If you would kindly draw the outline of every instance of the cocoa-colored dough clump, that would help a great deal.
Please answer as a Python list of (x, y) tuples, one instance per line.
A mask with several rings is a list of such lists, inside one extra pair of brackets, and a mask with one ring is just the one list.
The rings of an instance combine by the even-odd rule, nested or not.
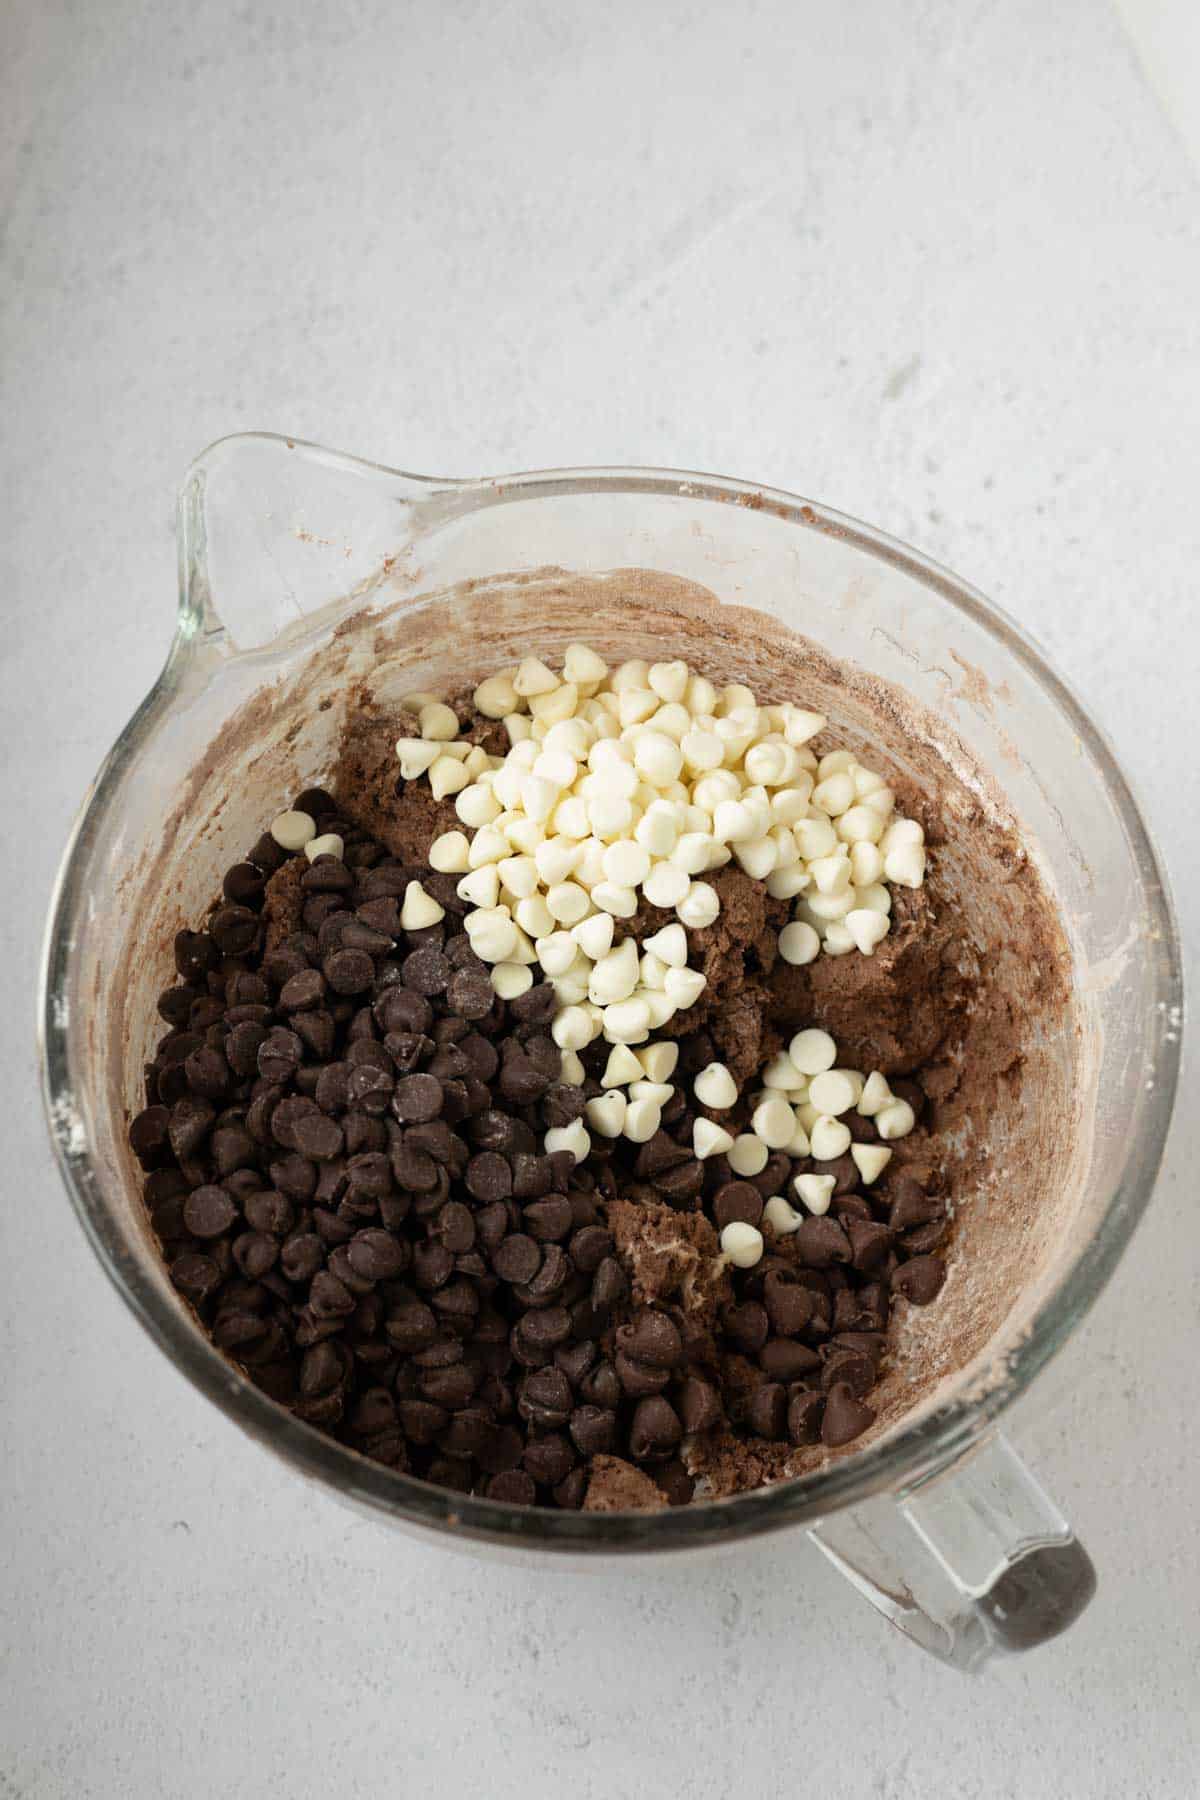
[(667, 1507), (668, 1501), (658, 1486), (648, 1475), (622, 1459), (611, 1455), (597, 1455), (590, 1464), (590, 1478), (582, 1507), (585, 1512), (661, 1511)]

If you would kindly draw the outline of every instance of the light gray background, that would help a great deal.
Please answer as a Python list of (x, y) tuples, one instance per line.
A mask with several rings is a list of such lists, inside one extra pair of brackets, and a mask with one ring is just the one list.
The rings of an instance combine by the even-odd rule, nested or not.
[(1, 576), (6, 877), (0, 929), (6, 1112), (0, 1296), (4, 1471), (0, 1487), (0, 1796), (177, 1795), (727, 1796), (1188, 1796), (1197, 1750), (1196, 1116), (1186, 1103), (1157, 1200), (1118, 1276), (1016, 1434), (1088, 1541), (1102, 1574), (1098, 1601), (1066, 1641), (967, 1685), (894, 1638), (801, 1540), (773, 1539), (719, 1564), (568, 1579), (461, 1561), (353, 1519), (242, 1440), (152, 1350), (101, 1278), (59, 1190), (34, 1093), (33, 972), (51, 878), (75, 806), (108, 745), (157, 672), (172, 628), (174, 486), (192, 454), (234, 428), (272, 427), (419, 470), (460, 474), (580, 462), (675, 464), (744, 475), (815, 495), (908, 537), (982, 586), (1037, 634), (1110, 730), (1167, 847), (1187, 933), (1196, 927), (1200, 643), (1194, 608), (1200, 463), (1200, 219), (1194, 175), (1105, 0), (760, 0), (745, 4), (307, 1), (293, 6), (10, 0), (0, 15), (4, 234)]

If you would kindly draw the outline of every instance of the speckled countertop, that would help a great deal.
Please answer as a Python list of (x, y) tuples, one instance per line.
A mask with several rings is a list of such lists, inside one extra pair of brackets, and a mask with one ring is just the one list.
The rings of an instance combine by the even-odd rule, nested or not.
[(274, 427), (415, 469), (461, 473), (583, 462), (657, 463), (724, 470), (815, 495), (909, 538), (977, 583), (1037, 634), (1106, 726), (1141, 789), (1171, 864), (1189, 941), (1199, 918), (1195, 472), (1200, 465), (1200, 221), (1193, 173), (1104, 0), (749, 1), (744, 7), (448, 3), (45, 5), (16, 0), (0, 29), (4, 225), (0, 719), (10, 880), (0, 922), (7, 1158), (0, 1236), (0, 1608), (0, 1795), (20, 1799), (229, 1794), (717, 1797), (808, 1790), (891, 1799), (1187, 1796), (1196, 1767), (1197, 1435), (1190, 1381), (1197, 1320), (1196, 1109), (1185, 1106), (1155, 1204), (1114, 1283), (1013, 1432), (1085, 1537), (1101, 1571), (1100, 1596), (1070, 1637), (969, 1687), (895, 1638), (803, 1540), (772, 1539), (712, 1565), (571, 1576), (463, 1561), (381, 1530), (301, 1486), (198, 1398), (155, 1353), (103, 1281), (61, 1195), (34, 1100), (33, 981), (46, 897), (72, 813), (102, 754), (158, 670), (171, 630), (174, 486), (191, 455), (227, 430)]

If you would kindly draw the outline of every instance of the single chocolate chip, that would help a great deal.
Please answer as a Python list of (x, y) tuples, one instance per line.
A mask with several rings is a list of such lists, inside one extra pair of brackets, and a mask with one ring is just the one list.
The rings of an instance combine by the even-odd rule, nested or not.
[(895, 1231), (899, 1232), (940, 1219), (945, 1211), (941, 1197), (928, 1194), (923, 1186), (913, 1177), (901, 1174), (891, 1185), (889, 1190), (890, 1206), (887, 1224)]
[(778, 1337), (770, 1339), (759, 1354), (759, 1365), (769, 1379), (789, 1384), (805, 1378), (820, 1367), (820, 1356), (810, 1347), (787, 1338)]
[(402, 966), (402, 979), (405, 987), (425, 997), (430, 997), (445, 993), (452, 974), (450, 965), (440, 949), (430, 944), (411, 952), (404, 960)]
[(875, 1412), (858, 1398), (846, 1382), (838, 1382), (828, 1392), (821, 1427), (821, 1441), (829, 1448), (841, 1447), (861, 1435), (875, 1420)]
[(435, 1076), (425, 1073), (404, 1075), (397, 1082), (392, 1095), (391, 1106), (395, 1117), (404, 1125), (432, 1120), (442, 1112), (444, 1101), (444, 1088)]
[(684, 1432), (678, 1416), (668, 1401), (660, 1395), (640, 1399), (635, 1409), (629, 1431), (630, 1450), (638, 1461), (656, 1461), (665, 1459), (677, 1449)]
[(209, 929), (212, 940), (222, 956), (233, 957), (244, 955), (252, 949), (259, 935), (260, 926), (257, 913), (243, 905), (225, 905), (215, 912), (210, 922)]
[(412, 1253), (412, 1273), (417, 1286), (427, 1291), (433, 1291), (441, 1287), (450, 1279), (454, 1269), (454, 1257), (444, 1244), (433, 1241), (415, 1244)]
[(490, 1500), (507, 1505), (532, 1506), (536, 1503), (536, 1487), (532, 1476), (521, 1469), (515, 1468), (495, 1474), (488, 1482), (486, 1493)]
[(347, 1256), (352, 1269), (362, 1278), (372, 1282), (385, 1280), (403, 1273), (408, 1261), (408, 1247), (400, 1242), (387, 1230), (368, 1228), (357, 1233), (347, 1248)]
[(206, 1185), (195, 1188), (185, 1202), (183, 1212), (185, 1224), (194, 1237), (206, 1239), (218, 1237), (228, 1230), (236, 1217), (236, 1207), (222, 1186)]
[(576, 1451), (563, 1433), (555, 1432), (533, 1440), (527, 1445), (523, 1457), (524, 1468), (540, 1486), (553, 1486), (566, 1479), (576, 1462)]
[(152, 1105), (132, 1119), (127, 1136), (131, 1147), (144, 1167), (152, 1168), (154, 1164), (168, 1149), (170, 1116), (166, 1107), (161, 1105)]
[(824, 1366), (821, 1377), (821, 1385), (828, 1389), (840, 1382), (845, 1383), (859, 1400), (865, 1398), (874, 1384), (877, 1372), (874, 1360), (862, 1352), (847, 1348), (839, 1351), (829, 1357)]
[(712, 1215), (718, 1230), (722, 1230), (731, 1223), (740, 1222), (757, 1227), (761, 1220), (764, 1208), (764, 1198), (749, 1181), (731, 1181), (718, 1188), (712, 1200)]
[(763, 1299), (772, 1330), (784, 1337), (796, 1336), (809, 1325), (815, 1309), (815, 1298), (811, 1291), (799, 1283), (791, 1270), (779, 1269), (769, 1272), (763, 1281)]
[(325, 959), (322, 966), (325, 979), (335, 994), (346, 997), (365, 992), (372, 986), (375, 974), (374, 964), (371, 957), (363, 950), (339, 949)]
[(211, 1104), (201, 1097), (185, 1096), (175, 1103), (170, 1112), (168, 1132), (171, 1147), (180, 1163), (187, 1162), (201, 1149), (215, 1119), (215, 1111)]
[(778, 1439), (784, 1436), (786, 1430), (788, 1403), (787, 1392), (783, 1383), (768, 1381), (759, 1386), (751, 1396), (747, 1409), (747, 1423), (751, 1431), (764, 1438)]
[(940, 1258), (930, 1255), (920, 1255), (904, 1263), (891, 1274), (891, 1290), (918, 1307), (928, 1304), (938, 1295), (945, 1280), (945, 1264)]
[(260, 1076), (271, 1083), (285, 1084), (292, 1079), (302, 1059), (304, 1045), (295, 1032), (284, 1027), (274, 1027), (266, 1036), (258, 1050), (257, 1063)]
[(690, 1375), (684, 1380), (678, 1394), (678, 1410), (685, 1431), (689, 1434), (710, 1430), (721, 1422), (722, 1408), (718, 1391), (711, 1383), (696, 1375)]
[(603, 1260), (613, 1253), (613, 1241), (611, 1235), (604, 1227), (597, 1225), (587, 1225), (576, 1231), (569, 1240), (568, 1251), (576, 1268), (583, 1274), (593, 1274)]
[(730, 1309), (725, 1315), (723, 1323), (726, 1335), (735, 1348), (748, 1355), (757, 1354), (766, 1344), (769, 1333), (769, 1320), (767, 1310), (762, 1303), (751, 1300)]
[(894, 1242), (894, 1234), (889, 1227), (873, 1221), (852, 1220), (844, 1226), (852, 1249), (852, 1262), (855, 1269), (863, 1273), (873, 1273), (882, 1266)]
[(454, 970), (445, 985), (447, 1003), (455, 1014), (466, 1021), (484, 1019), (490, 1012), (496, 997), (489, 974), (484, 968), (461, 967)]
[(826, 1215), (805, 1218), (793, 1237), (801, 1261), (811, 1268), (822, 1270), (851, 1260), (851, 1247), (845, 1233), (835, 1220)]
[(617, 1415), (615, 1411), (590, 1405), (584, 1405), (572, 1410), (568, 1426), (570, 1437), (581, 1455), (589, 1459), (597, 1455), (612, 1452), (617, 1446)]
[(814, 1444), (820, 1440), (822, 1420), (826, 1405), (826, 1396), (816, 1391), (792, 1387), (789, 1394), (786, 1422), (787, 1436), (792, 1443), (798, 1445)]
[(521, 1285), (531, 1281), (541, 1265), (542, 1253), (535, 1239), (523, 1233), (514, 1233), (505, 1237), (492, 1254), (492, 1268), (501, 1279), (514, 1285)]
[(645, 1308), (630, 1322), (618, 1328), (615, 1339), (618, 1349), (637, 1362), (646, 1363), (656, 1368), (675, 1368), (683, 1359), (683, 1344), (678, 1328), (668, 1313), (652, 1308)]
[(465, 1183), (472, 1196), (482, 1202), (487, 1203), (506, 1198), (513, 1192), (513, 1178), (510, 1166), (503, 1156), (494, 1151), (484, 1151), (470, 1158), (465, 1175)]
[(565, 1424), (572, 1413), (573, 1397), (570, 1383), (561, 1370), (553, 1366), (547, 1366), (530, 1372), (522, 1382), (518, 1397), (517, 1406), (520, 1416), (538, 1429), (555, 1429)]
[(623, 1393), (633, 1398), (661, 1393), (670, 1383), (671, 1373), (670, 1369), (641, 1362), (632, 1358), (620, 1348), (615, 1351), (614, 1367)]
[(573, 1222), (573, 1215), (570, 1201), (566, 1195), (551, 1194), (526, 1206), (523, 1212), (523, 1222), (529, 1234), (540, 1242), (557, 1242), (567, 1237)]
[(591, 1292), (591, 1303), (598, 1308), (610, 1308), (620, 1303), (628, 1292), (628, 1281), (622, 1266), (615, 1256), (607, 1256), (598, 1266), (593, 1277)]

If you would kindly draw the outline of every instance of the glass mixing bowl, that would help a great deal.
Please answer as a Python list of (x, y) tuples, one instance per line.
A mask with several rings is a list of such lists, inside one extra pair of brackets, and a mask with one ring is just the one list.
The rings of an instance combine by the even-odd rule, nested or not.
[[(299, 1471), (384, 1520), (436, 1534), (443, 1542), (583, 1560), (716, 1548), (766, 1532), (803, 1528), (892, 1622), (939, 1657), (963, 1669), (1054, 1635), (1077, 1614), (1095, 1585), (1090, 1563), (1064, 1520), (998, 1433), (997, 1422), (1078, 1324), (1111, 1273), (1153, 1189), (1177, 1081), (1182, 1003), (1179, 948), (1161, 868), (1127, 784), (1099, 732), (1026, 637), (964, 582), (881, 533), (811, 502), (734, 481), (665, 470), (579, 470), (462, 481), (419, 478), (274, 436), (253, 434), (220, 441), (190, 469), (180, 499), (181, 600), (163, 675), (118, 739), (86, 798), (61, 870), (46, 941), (41, 1022), (45, 1095), (57, 1155), (75, 1210), (107, 1274), (159, 1348), (227, 1415)], [(836, 671), (850, 666), (918, 723), (928, 777), (942, 767), (1001, 793), (1058, 907), (1071, 944), (1077, 1063), (1069, 1146), (1047, 1200), (1062, 1226), (987, 1313), (987, 1331), (950, 1360), (935, 1394), (868, 1444), (768, 1489), (648, 1515), (530, 1511), (440, 1490), (371, 1462), (296, 1420), (264, 1396), (212, 1347), (165, 1276), (142, 1206), (126, 1139), (159, 990), (171, 978), (170, 929), (202, 915), (224, 869), (267, 824), (285, 796), (324, 774), (358, 682), (382, 692), (451, 685), (529, 652), (552, 656), (575, 637), (620, 654), (682, 655), (733, 680), (804, 666), (802, 703), (813, 705), (812, 658), (828, 657), (820, 703), (849, 741), (869, 741), (876, 727)]]

